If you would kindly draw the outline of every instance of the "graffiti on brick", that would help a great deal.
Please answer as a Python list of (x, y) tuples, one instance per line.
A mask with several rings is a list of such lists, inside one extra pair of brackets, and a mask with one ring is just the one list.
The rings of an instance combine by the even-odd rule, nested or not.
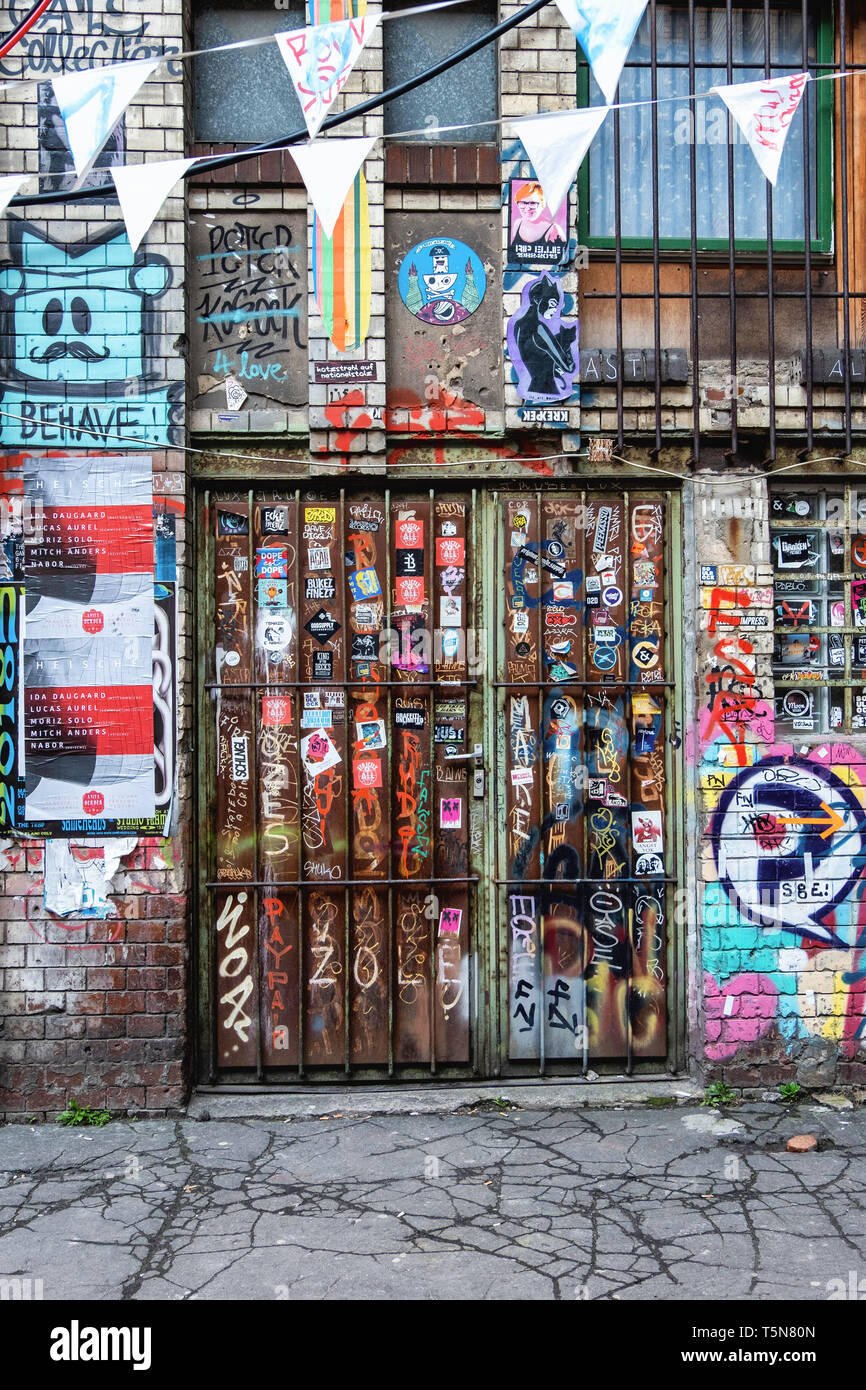
[(164, 385), (149, 360), (154, 329), (151, 306), (170, 286), (172, 275), (168, 262), (156, 255), (133, 255), (124, 228), (117, 228), (69, 246), (53, 240), (31, 225), (16, 219), (10, 222), (11, 259), (0, 266), (0, 298), (4, 320), (0, 344), (3, 353), (0, 443), (50, 447), (60, 444), (114, 450), (125, 442), (164, 445), (176, 442), (181, 420), (183, 384)]
[(193, 266), (190, 327), (192, 375), (197, 406), (225, 410), (225, 381), (231, 376), (241, 383), (250, 398), (245, 409), (253, 411), (282, 406), (305, 407), (308, 395), (306, 287), (307, 271), (306, 234), (303, 216), (263, 212), (244, 219), (197, 215), (191, 223)]

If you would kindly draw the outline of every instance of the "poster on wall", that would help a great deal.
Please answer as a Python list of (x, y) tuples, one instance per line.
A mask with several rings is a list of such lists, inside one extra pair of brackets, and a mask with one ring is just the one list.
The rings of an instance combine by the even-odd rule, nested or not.
[(552, 210), (548, 209), (541, 184), (534, 180), (524, 179), (510, 179), (507, 186), (509, 214), (508, 265), (518, 267), (563, 266), (568, 254), (568, 195), (564, 197), (558, 207)]
[(176, 765), (176, 598), (173, 515), (154, 512), (150, 457), (24, 458), (21, 477), (25, 502), (40, 523), (15, 546), (16, 579), (23, 581), (17, 632), (22, 642), (20, 715), (16, 736), (17, 767), (7, 783), (15, 827), (35, 835), (170, 833)]
[(14, 825), (18, 775), (20, 668), (21, 585), (4, 583), (0, 588), (0, 660), (2, 664), (2, 698), (0, 702), (0, 834), (7, 834)]
[(575, 382), (579, 369), (578, 337), (579, 321), (563, 319), (563, 292), (560, 279), (543, 274), (527, 281), (522, 290), (520, 307), (509, 320), (507, 332), (508, 353), (516, 373), (518, 394), (529, 405), (569, 401), (575, 393)]

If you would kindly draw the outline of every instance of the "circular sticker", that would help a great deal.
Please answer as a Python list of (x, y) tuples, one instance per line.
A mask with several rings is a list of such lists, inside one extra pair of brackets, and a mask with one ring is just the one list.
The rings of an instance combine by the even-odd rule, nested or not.
[(479, 308), (486, 290), (486, 275), (481, 261), (477, 254), (463, 242), (445, 237), (437, 237), (415, 244), (403, 259), (398, 274), (398, 289), (403, 302), (413, 315), (424, 322), (446, 326), (459, 324)]
[(529, 644), (524, 641), (516, 644), (514, 650), (516, 656), (520, 657), (524, 657), (529, 655), (531, 649)]
[(616, 585), (610, 585), (605, 588), (602, 593), (602, 601), (606, 607), (614, 607), (622, 602), (623, 595), (621, 590)]
[(810, 713), (811, 709), (811, 697), (805, 692), (797, 690), (790, 690), (784, 694), (783, 707), (784, 713), (793, 718), (801, 717)]
[(804, 499), (798, 499), (794, 505), (794, 511), (798, 516), (805, 517), (809, 515), (809, 503)]
[(601, 671), (611, 670), (616, 663), (616, 650), (611, 647), (605, 646), (595, 648), (591, 654), (592, 663), (595, 668)]
[(240, 662), (240, 654), (235, 651), (231, 651), (226, 654), (224, 660), (226, 665), (232, 667), (237, 666)]
[(637, 643), (632, 652), (632, 659), (635, 665), (644, 670), (652, 669), (657, 663), (659, 654), (657, 646), (650, 642)]
[(858, 538), (854, 543), (853, 548), (853, 559), (856, 565), (860, 567), (866, 567), (866, 536)]

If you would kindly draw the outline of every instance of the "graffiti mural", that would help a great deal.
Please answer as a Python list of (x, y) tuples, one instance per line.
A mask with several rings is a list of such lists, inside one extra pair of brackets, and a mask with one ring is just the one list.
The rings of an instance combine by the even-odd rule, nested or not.
[(843, 530), (819, 531), (819, 501), (782, 498), (786, 530), (761, 527), (767, 511), (750, 513), (751, 533), (741, 537), (750, 563), (738, 564), (736, 548), (723, 562), (700, 563), (698, 782), (707, 819), (702, 891), (705, 1053), (710, 1062), (765, 1059), (830, 1066), (855, 1060), (863, 1045), (866, 998), (866, 762), (859, 750), (828, 730), (842, 719), (843, 694), (828, 693), (821, 683), (834, 664), (834, 627), (842, 627), (832, 611), (842, 586), (824, 598), (820, 575), (803, 577), (802, 568), (842, 572)]
[(9, 218), (11, 259), (0, 266), (0, 306), (2, 313), (3, 389), (0, 422), (0, 443), (50, 447), (59, 444), (116, 450), (125, 441), (163, 445), (178, 441), (182, 407), (182, 384), (163, 385), (149, 362), (152, 303), (169, 289), (173, 273), (162, 256), (133, 254), (123, 227), (72, 245), (57, 243), (33, 225)]
[(245, 217), (195, 216), (190, 220), (193, 263), (190, 325), (191, 369), (195, 406), (226, 411), (225, 381), (230, 377), (241, 383), (249, 398), (246, 410), (273, 410), (276, 406), (305, 407), (308, 393), (306, 286), (307, 260), (304, 218), (278, 213), (259, 212)]

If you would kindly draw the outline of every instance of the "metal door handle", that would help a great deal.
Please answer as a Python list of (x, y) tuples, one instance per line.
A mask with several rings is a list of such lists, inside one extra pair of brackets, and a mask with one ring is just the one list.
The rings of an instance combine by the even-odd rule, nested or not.
[(480, 762), (483, 758), (483, 745), (475, 744), (472, 752), (461, 754), (446, 754), (446, 761), (459, 761), (474, 760)]

